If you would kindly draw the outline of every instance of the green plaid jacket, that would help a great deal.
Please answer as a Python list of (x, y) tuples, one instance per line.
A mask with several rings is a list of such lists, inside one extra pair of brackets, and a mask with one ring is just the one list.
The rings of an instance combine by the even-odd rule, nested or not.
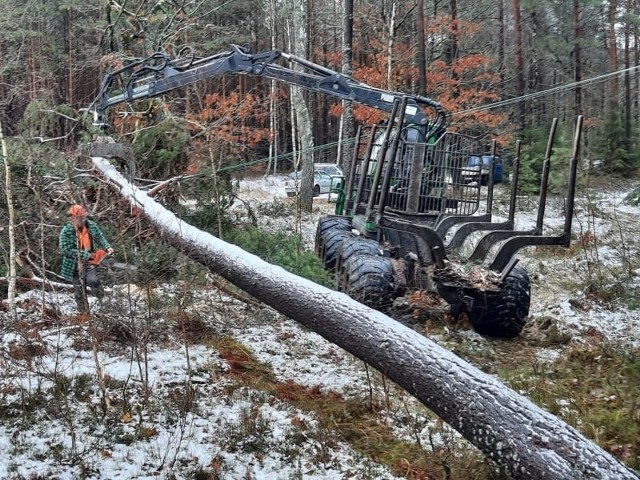
[(77, 270), (78, 259), (84, 260), (88, 260), (91, 254), (99, 249), (106, 249), (110, 248), (110, 244), (106, 239), (96, 222), (87, 219), (87, 223), (91, 240), (91, 249), (86, 251), (79, 248), (77, 235), (72, 224), (68, 222), (62, 229), (59, 236), (59, 248), (63, 255), (60, 276), (71, 282)]

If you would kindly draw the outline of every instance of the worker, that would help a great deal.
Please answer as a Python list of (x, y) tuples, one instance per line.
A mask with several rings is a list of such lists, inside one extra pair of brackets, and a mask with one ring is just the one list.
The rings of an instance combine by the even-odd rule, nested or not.
[(59, 236), (59, 247), (63, 255), (61, 270), (61, 276), (67, 280), (73, 282), (75, 299), (80, 313), (88, 314), (87, 292), (86, 287), (90, 287), (92, 294), (99, 298), (103, 297), (104, 291), (97, 267), (107, 255), (113, 254), (113, 250), (96, 222), (88, 219), (88, 211), (84, 206), (75, 204), (67, 210), (71, 220), (63, 227)]

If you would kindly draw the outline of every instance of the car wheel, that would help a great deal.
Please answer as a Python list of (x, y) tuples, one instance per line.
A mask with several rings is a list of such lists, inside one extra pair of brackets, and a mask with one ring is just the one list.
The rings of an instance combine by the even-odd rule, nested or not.
[(313, 195), (314, 197), (318, 197), (320, 195), (321, 191), (320, 187), (319, 185), (315, 185), (313, 189)]
[(529, 313), (530, 303), (530, 280), (525, 268), (517, 264), (504, 280), (502, 289), (498, 298), (482, 309), (473, 309), (470, 315), (470, 320), (475, 331), (482, 335), (500, 338), (512, 338), (518, 336), (526, 324), (526, 319)]

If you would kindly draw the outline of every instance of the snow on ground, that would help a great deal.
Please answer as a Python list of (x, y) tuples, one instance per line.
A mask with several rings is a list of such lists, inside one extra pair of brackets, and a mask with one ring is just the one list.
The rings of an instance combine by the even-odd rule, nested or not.
[(251, 204), (255, 205), (261, 202), (270, 202), (274, 204), (283, 206), (282, 212), (289, 215), (278, 216), (274, 214), (259, 216), (260, 227), (267, 231), (278, 232), (298, 233), (302, 235), (306, 248), (312, 250), (314, 246), (317, 220), (323, 215), (335, 213), (336, 194), (322, 194), (314, 200), (314, 208), (311, 214), (296, 211), (296, 198), (287, 198), (284, 187), (286, 176), (274, 175), (268, 177), (262, 177), (249, 180), (243, 180), (239, 182), (238, 194), (241, 198), (248, 199)]
[[(215, 472), (225, 479), (387, 479), (396, 478), (382, 466), (362, 457), (345, 443), (325, 441), (313, 415), (296, 409), (259, 391), (234, 385), (227, 375), (229, 367), (214, 346), (180, 344), (174, 318), (163, 318), (144, 292), (124, 286), (115, 288), (102, 304), (91, 302), (103, 324), (77, 322), (71, 293), (26, 292), (19, 298), (19, 329), (8, 329), (8, 313), (0, 311), (0, 324), (4, 325), (0, 362), (0, 478), (187, 479), (202, 471)], [(629, 271), (628, 288), (638, 288), (640, 232), (637, 209), (621, 203), (630, 186), (606, 193), (598, 193), (590, 203), (577, 202), (574, 233), (587, 240), (586, 248), (564, 255), (529, 248), (520, 253), (532, 279), (531, 323), (535, 325), (548, 318), (577, 341), (589, 335), (634, 346), (640, 345), (640, 316), (637, 311), (587, 297), (584, 286), (597, 279), (596, 258), (602, 263), (601, 270)], [(277, 379), (355, 397), (382, 392), (362, 363), (331, 343), (270, 309), (247, 315), (245, 306), (213, 289), (195, 292), (192, 306), (209, 326), (247, 346), (258, 360), (270, 366)], [(309, 249), (313, 246), (317, 218), (335, 208), (328, 194), (314, 200), (314, 212), (292, 221), (295, 202), (284, 193), (284, 177), (273, 176), (240, 182), (238, 195), (258, 210), (260, 202), (271, 203), (271, 215), (258, 215), (262, 227), (276, 231), (301, 232)], [(435, 423), (410, 396), (400, 392), (396, 399), (400, 406), (387, 412), (399, 437), (455, 442), (457, 434)], [(556, 232), (564, 226), (562, 201), (549, 199), (545, 229)], [(521, 200), (517, 217), (518, 229), (535, 226), (537, 202)], [(154, 289), (155, 301), (175, 294), (179, 289), (161, 285)], [(462, 332), (476, 348), (487, 348), (487, 341), (472, 331)], [(539, 359), (551, 361), (562, 353), (557, 349), (540, 349)], [(96, 340), (97, 326), (111, 334)], [(497, 194), (500, 216), (507, 214)], [(239, 216), (247, 205), (237, 204)]]
[[(552, 317), (563, 331), (578, 336), (586, 333), (603, 335), (611, 342), (640, 347), (640, 310), (586, 300), (586, 286), (600, 274), (612, 282), (618, 272), (627, 268), (627, 286), (637, 288), (640, 283), (640, 228), (639, 207), (624, 204), (624, 199), (636, 185), (628, 183), (608, 189), (590, 189), (587, 195), (576, 198), (572, 230), (574, 247), (581, 247), (581, 239), (586, 239), (585, 248), (566, 256), (562, 254), (546, 256), (534, 247), (525, 248), (518, 255), (530, 274), (532, 290), (531, 320)], [(275, 202), (291, 202), (284, 193), (284, 177), (273, 176), (240, 182), (239, 194)], [(565, 225), (565, 202), (563, 197), (549, 196), (546, 203), (543, 231), (545, 235), (560, 235)], [(315, 224), (320, 215), (333, 213), (335, 205), (326, 194), (314, 202), (314, 211), (300, 222), (306, 245), (311, 249), (315, 240)], [(527, 231), (535, 227), (538, 213), (538, 199), (534, 197), (520, 197), (517, 203), (515, 219), (517, 230)], [(508, 185), (496, 185), (494, 221), (505, 221), (508, 217)], [(295, 230), (288, 218), (269, 217), (260, 220), (264, 228), (276, 231), (284, 229)], [(461, 251), (466, 255), (470, 254), (478, 236), (473, 236)], [(447, 241), (456, 232), (453, 228), (447, 237)], [(489, 258), (496, 253), (497, 246), (489, 254)], [(601, 266), (596, 270), (595, 263)]]
[[(324, 438), (315, 418), (261, 392), (235, 386), (225, 375), (229, 368), (214, 347), (180, 344), (170, 332), (147, 344), (144, 352), (107, 341), (95, 344), (92, 336), (97, 325), (66, 322), (23, 333), (6, 333), (2, 340), (1, 404), (5, 411), (0, 429), (0, 478), (121, 479), (194, 478), (198, 470), (215, 471), (224, 479), (273, 479), (294, 478), (317, 479), (396, 479), (382, 466), (361, 456), (345, 443)], [(259, 360), (271, 364), (278, 378), (346, 393), (365, 385), (363, 365), (327, 341), (267, 308), (259, 324), (240, 313), (245, 307), (213, 290), (197, 292), (197, 302), (222, 303), (225, 307), (209, 312), (204, 321), (249, 346)], [(112, 313), (130, 300), (116, 289), (102, 304), (92, 301), (96, 318), (116, 323), (120, 320)], [(21, 323), (38, 324), (42, 315), (31, 307), (37, 296), (30, 291), (18, 298)], [(156, 332), (167, 327), (164, 319), (149, 319), (143, 314), (124, 320), (133, 331), (132, 336), (144, 335), (145, 322), (152, 322), (148, 327)], [(47, 309), (73, 310), (74, 302), (71, 293), (46, 294), (43, 303)], [(94, 379), (96, 375), (110, 385), (106, 399), (93, 383), (83, 388), (79, 379)], [(83, 400), (78, 402), (53, 395), (60, 388), (62, 378), (69, 379), (69, 394)], [(28, 345), (45, 353), (27, 361), (15, 353)], [(33, 418), (10, 415), (24, 409), (24, 400), (34, 403)], [(158, 286), (156, 294), (170, 296), (171, 286)], [(196, 403), (187, 411), (183, 410), (187, 398)], [(61, 420), (48, 410), (67, 412)]]

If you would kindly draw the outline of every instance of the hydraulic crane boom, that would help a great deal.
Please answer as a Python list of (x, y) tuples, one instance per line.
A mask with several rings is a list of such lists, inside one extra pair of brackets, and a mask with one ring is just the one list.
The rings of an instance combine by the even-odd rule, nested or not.
[[(441, 104), (425, 96), (405, 94), (376, 88), (360, 82), (351, 77), (293, 55), (278, 51), (271, 51), (254, 54), (248, 53), (236, 45), (232, 45), (232, 50), (203, 58), (181, 55), (190, 49), (183, 49), (177, 58), (171, 58), (163, 53), (156, 53), (147, 58), (130, 64), (104, 76), (100, 92), (93, 105), (96, 125), (104, 125), (106, 109), (121, 103), (158, 96), (178, 88), (193, 84), (199, 81), (228, 73), (246, 74), (265, 77), (354, 102), (388, 112), (392, 111), (394, 102), (408, 99), (403, 122), (423, 126), (426, 138), (446, 131), (450, 115)], [(279, 58), (301, 67), (301, 71), (285, 67), (275, 63)]]

